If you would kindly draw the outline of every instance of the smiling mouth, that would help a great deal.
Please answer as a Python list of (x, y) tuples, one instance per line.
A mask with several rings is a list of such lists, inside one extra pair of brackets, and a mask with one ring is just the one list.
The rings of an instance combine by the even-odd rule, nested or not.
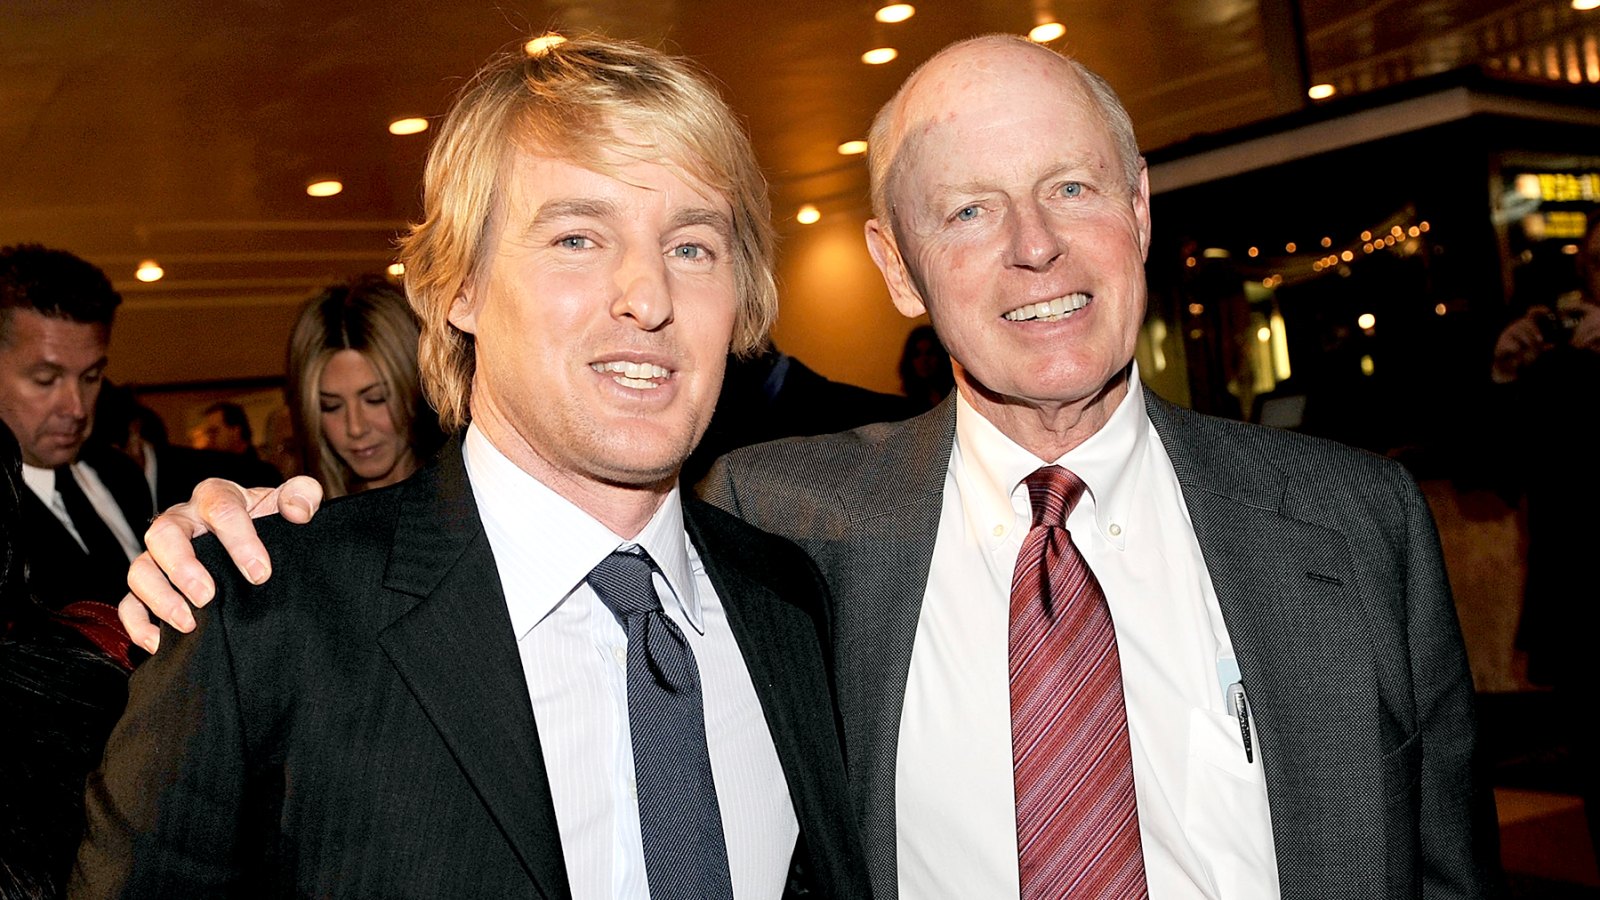
[(611, 375), (616, 383), (623, 386), (636, 389), (658, 389), (673, 374), (670, 370), (654, 364), (617, 361), (592, 363), (590, 367), (597, 372)]
[(1005, 313), (1003, 319), (1016, 322), (1029, 321), (1058, 321), (1066, 318), (1085, 307), (1091, 301), (1091, 296), (1080, 291), (1050, 300), (1027, 304)]

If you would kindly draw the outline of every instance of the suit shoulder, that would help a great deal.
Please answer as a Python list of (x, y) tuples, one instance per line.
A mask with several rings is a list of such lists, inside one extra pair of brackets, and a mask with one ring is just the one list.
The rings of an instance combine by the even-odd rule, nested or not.
[(760, 528), (705, 501), (693, 498), (685, 498), (686, 517), (708, 544), (710, 553), (720, 555), (727, 554), (735, 556), (749, 568), (756, 570), (769, 569), (778, 566), (797, 566), (808, 570), (814, 567), (810, 558), (797, 544), (787, 538)]
[(1168, 441), (1169, 456), (1182, 479), (1189, 457), (1208, 456), (1206, 467), (1213, 472), (1229, 469), (1245, 479), (1258, 476), (1264, 468), (1276, 471), (1286, 479), (1290, 508), (1317, 519), (1378, 516), (1390, 520), (1404, 515), (1403, 509), (1419, 491), (1409, 471), (1397, 461), (1324, 438), (1254, 424), (1227, 420), (1179, 409), (1170, 411), (1171, 421), (1192, 436), (1177, 447)]
[(237, 583), (233, 587), (252, 593), (292, 591), (293, 586), (331, 577), (350, 576), (374, 564), (381, 566), (387, 557), (400, 510), (400, 493), (393, 488), (333, 499), (322, 506), (310, 523), (292, 524), (277, 514), (255, 520), (257, 532), (272, 562), (273, 577), (258, 589), (253, 589), (241, 578), (236, 578), (236, 568), (215, 536), (208, 534), (195, 541), (196, 556), (213, 574)]

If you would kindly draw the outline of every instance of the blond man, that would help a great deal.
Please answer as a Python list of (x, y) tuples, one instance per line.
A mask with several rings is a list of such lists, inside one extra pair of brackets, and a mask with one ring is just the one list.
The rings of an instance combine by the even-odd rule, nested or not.
[(284, 570), (261, 586), (235, 573), (216, 544), (197, 548), (219, 585), (192, 634), (168, 634), (164, 651), (141, 669), (89, 795), (89, 831), (74, 879), (74, 896), (320, 896), (670, 898), (864, 895), (825, 663), (824, 587), (799, 549), (679, 495), (677, 471), (709, 420), (728, 352), (759, 347), (774, 315), (770, 226), (763, 182), (742, 132), (716, 93), (685, 63), (627, 43), (584, 38), (530, 59), (514, 53), (491, 62), (466, 89), (441, 129), (425, 175), (425, 217), (404, 242), (410, 296), (422, 324), (423, 387), (448, 428), (466, 428), (436, 465), (398, 486), (329, 504), (309, 528), (261, 522), (262, 539)]

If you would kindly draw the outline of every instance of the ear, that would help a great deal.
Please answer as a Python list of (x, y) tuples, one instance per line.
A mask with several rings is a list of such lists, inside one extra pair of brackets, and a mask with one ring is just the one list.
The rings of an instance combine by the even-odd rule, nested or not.
[(468, 334), (476, 334), (476, 318), (481, 308), (480, 295), (473, 280), (468, 279), (451, 303), (447, 316), (449, 322), (461, 331)]
[(1148, 169), (1145, 160), (1141, 157), (1139, 163), (1138, 185), (1133, 200), (1134, 211), (1139, 232), (1141, 258), (1147, 261), (1150, 247), (1152, 234), (1150, 212), (1148, 174)]
[(892, 301), (901, 314), (909, 318), (915, 318), (926, 314), (926, 305), (909, 272), (901, 255), (891, 227), (875, 219), (869, 219), (865, 227), (865, 236), (869, 252), (884, 277)]

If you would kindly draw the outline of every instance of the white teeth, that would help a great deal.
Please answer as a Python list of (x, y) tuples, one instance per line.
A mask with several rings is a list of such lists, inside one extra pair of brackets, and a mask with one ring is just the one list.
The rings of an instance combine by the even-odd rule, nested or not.
[(1053, 320), (1062, 318), (1085, 307), (1091, 298), (1088, 294), (1077, 292), (1050, 300), (1027, 304), (1004, 314), (1004, 318), (1011, 321), (1025, 321), (1037, 319), (1046, 319)]
[(668, 378), (672, 372), (655, 364), (618, 361), (591, 364), (591, 368), (600, 373), (613, 375), (616, 382), (627, 387), (639, 389), (654, 389), (660, 386), (659, 382)]

